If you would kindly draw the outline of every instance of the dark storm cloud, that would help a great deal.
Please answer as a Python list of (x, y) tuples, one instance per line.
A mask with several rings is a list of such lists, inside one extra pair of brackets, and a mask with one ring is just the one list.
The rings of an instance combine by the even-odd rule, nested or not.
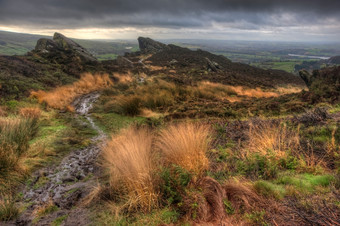
[[(304, 23), (308, 24), (317, 23), (325, 19), (331, 19), (336, 22), (340, 21), (340, 0), (110, 0), (0, 0), (0, 24), (9, 25), (41, 26), (47, 28), (52, 28), (56, 27), (63, 28), (104, 27), (134, 26), (141, 27), (205, 27), (210, 25), (214, 22), (221, 23), (234, 23), (242, 29), (247, 29), (250, 27), (254, 29), (264, 26), (291, 26)], [(235, 23), (240, 21), (244, 23)]]

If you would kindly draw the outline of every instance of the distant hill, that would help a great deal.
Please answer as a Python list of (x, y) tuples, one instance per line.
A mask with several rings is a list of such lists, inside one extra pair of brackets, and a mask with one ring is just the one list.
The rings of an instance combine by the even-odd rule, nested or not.
[[(106, 60), (115, 59), (118, 55), (122, 55), (126, 52), (133, 52), (138, 50), (138, 43), (135, 41), (102, 41), (92, 40), (72, 39), (87, 49), (95, 56), (100, 60)], [(33, 50), (37, 42), (41, 38), (52, 38), (52, 36), (47, 36), (27, 34), (10, 32), (0, 31), (0, 55), (9, 55), (7, 56), (15, 55), (23, 55), (32, 50)]]
[[(245, 64), (232, 62), (231, 60), (221, 55), (212, 54), (210, 52), (198, 49), (196, 51), (170, 44), (168, 45), (159, 45), (163, 43), (155, 42), (156, 41), (151, 42), (150, 39), (144, 39), (147, 44), (139, 42), (142, 53), (147, 53), (154, 52), (154, 54), (146, 60), (155, 66), (162, 67), (165, 74), (170, 74), (170, 70), (175, 70), (177, 75), (172, 77), (172, 79), (183, 82), (187, 82), (203, 80), (207, 80), (211, 82), (216, 82), (231, 85), (239, 85), (251, 87), (260, 87), (264, 88), (289, 85), (304, 87), (303, 81), (299, 77), (287, 72), (279, 70), (266, 70)], [(143, 49), (143, 46), (147, 46), (149, 49)]]
[[(236, 86), (244, 86), (254, 88), (272, 89), (281, 86), (305, 87), (303, 80), (293, 74), (278, 70), (266, 70), (239, 63), (234, 63), (224, 56), (217, 55), (201, 50), (194, 51), (189, 49), (170, 44), (168, 45), (155, 41), (149, 38), (139, 38), (139, 51), (128, 53), (113, 60), (97, 61), (101, 59), (96, 54), (106, 45), (114, 46), (113, 43), (96, 41), (72, 40), (56, 32), (53, 38), (40, 38), (33, 50), (22, 56), (0, 56), (0, 96), (11, 99), (18, 99), (29, 94), (30, 90), (47, 89), (69, 83), (78, 78), (83, 72), (102, 73), (122, 73), (145, 74), (149, 76), (163, 74), (167, 80), (182, 84), (194, 84), (200, 81), (207, 81)], [(23, 40), (33, 39), (34, 37), (18, 36), (13, 42)], [(120, 44), (121, 49), (129, 43)]]
[(329, 64), (340, 64), (340, 56), (335, 56), (331, 57), (328, 61)]

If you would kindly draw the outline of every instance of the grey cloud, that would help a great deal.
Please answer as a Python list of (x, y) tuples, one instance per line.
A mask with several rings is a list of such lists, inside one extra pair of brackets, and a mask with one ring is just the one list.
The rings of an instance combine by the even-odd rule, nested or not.
[[(143, 27), (186, 28), (188, 27), (197, 28), (211, 27), (213, 23), (234, 23), (233, 27), (237, 27), (240, 29), (258, 29), (264, 26), (291, 26), (303, 24), (316, 24), (330, 18), (338, 22), (340, 21), (340, 0), (334, 0), (216, 0), (105, 0), (11, 0), (0, 0), (0, 24), (32, 26), (39, 26), (43, 28), (73, 28), (96, 27), (122, 27), (126, 26)], [(284, 18), (284, 15), (289, 15), (289, 18)]]

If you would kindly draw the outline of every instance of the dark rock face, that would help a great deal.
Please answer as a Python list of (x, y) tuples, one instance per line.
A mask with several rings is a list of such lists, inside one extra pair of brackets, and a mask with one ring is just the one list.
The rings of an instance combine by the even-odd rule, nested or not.
[(138, 39), (140, 51), (144, 54), (152, 53), (156, 53), (165, 50), (170, 48), (165, 44), (158, 42), (149, 38), (141, 37), (138, 38)]
[(57, 48), (57, 47), (56, 43), (52, 40), (50, 39), (42, 38), (38, 40), (36, 45), (35, 48), (36, 51), (39, 51), (47, 53), (47, 52), (52, 51)]
[(70, 39), (59, 33), (55, 33), (53, 37), (53, 40), (44, 38), (38, 40), (37, 44), (35, 48), (35, 52), (42, 53), (50, 53), (67, 52), (76, 56), (80, 57), (82, 61), (86, 62), (97, 61), (97, 59), (89, 52), (83, 47)]

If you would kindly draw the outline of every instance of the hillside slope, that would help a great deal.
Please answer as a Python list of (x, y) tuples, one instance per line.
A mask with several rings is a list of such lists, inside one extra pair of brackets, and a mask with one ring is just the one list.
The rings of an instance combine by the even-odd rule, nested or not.
[[(131, 41), (108, 41), (76, 39), (71, 39), (83, 46), (87, 49), (100, 60), (116, 59), (117, 55), (122, 55), (126, 52), (135, 51), (139, 48), (137, 42)], [(35, 35), (29, 34), (0, 31), (0, 55), (23, 55), (30, 51), (34, 49), (37, 41), (42, 38), (52, 38), (49, 36)]]

